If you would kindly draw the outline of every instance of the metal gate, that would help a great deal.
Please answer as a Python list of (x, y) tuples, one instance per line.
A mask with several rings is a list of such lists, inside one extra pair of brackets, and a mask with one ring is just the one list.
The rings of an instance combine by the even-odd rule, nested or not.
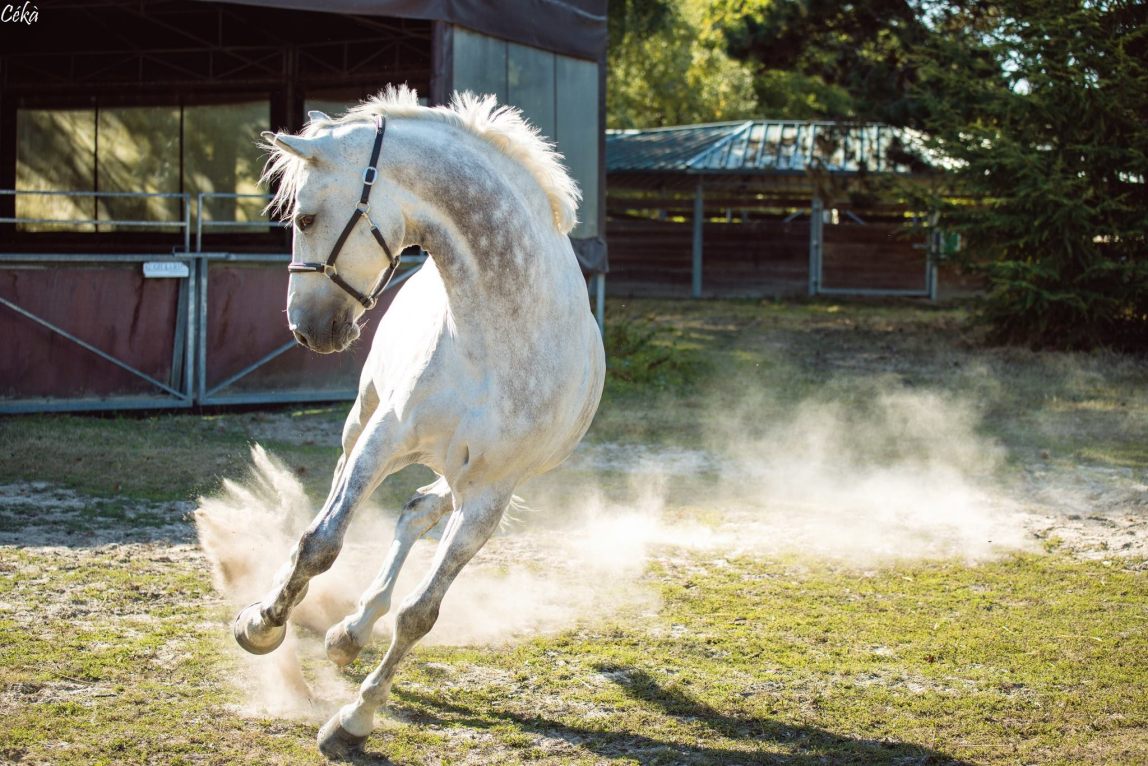
[(191, 206), (188, 194), (33, 191), (0, 190), (0, 195), (57, 198), (90, 198), (94, 209), (102, 200), (131, 198), (145, 205), (177, 205), (179, 215), (168, 220), (100, 217), (85, 218), (1, 217), (0, 223), (42, 229), (63, 226), (73, 229), (157, 230), (182, 234), (183, 252), (159, 253), (0, 253), (0, 403), (0, 412), (62, 411), (186, 407), (193, 403), (194, 381), (193, 347), (196, 294), (194, 256), (188, 252), (191, 235)]
[[(809, 250), (809, 295), (925, 297), (935, 301), (937, 292), (936, 248), (940, 236), (935, 226), (921, 227), (921, 241), (914, 242), (903, 239), (904, 227), (900, 224), (870, 224), (852, 212), (844, 213), (850, 221), (840, 225), (853, 228), (848, 236), (838, 237), (837, 225), (830, 227), (830, 236), (826, 235), (825, 220), (827, 212), (820, 199), (815, 198), (811, 206)], [(835, 257), (834, 248), (844, 249), (854, 242), (860, 246), (870, 245), (866, 259), (854, 259), (856, 266), (851, 270), (840, 268), (847, 258)], [(920, 259), (919, 284), (912, 284), (913, 264), (906, 262), (916, 260)], [(826, 285), (826, 268), (827, 250), (831, 262), (830, 273), (839, 280)], [(881, 258), (897, 265), (890, 273), (880, 273)], [(848, 279), (851, 284), (842, 284), (843, 279)], [(866, 268), (873, 273), (865, 274)]]
[[(351, 400), (371, 337), (366, 337), (349, 353), (321, 356), (300, 348), (287, 330), (282, 312), (291, 254), (206, 251), (204, 238), (212, 231), (281, 225), (266, 221), (207, 220), (203, 213), (214, 199), (267, 198), (263, 195), (199, 194), (193, 202), (189, 195), (76, 192), (17, 192), (0, 190), (0, 194), (152, 199), (171, 200), (180, 206), (179, 220), (5, 217), (0, 223), (29, 227), (67, 227), (87, 230), (145, 228), (180, 233), (184, 248), (171, 253), (0, 253), (0, 413), (168, 408), (209, 405)], [(400, 285), (414, 273), (427, 256), (403, 254), (401, 270), (381, 298), (379, 311), (385, 310)]]

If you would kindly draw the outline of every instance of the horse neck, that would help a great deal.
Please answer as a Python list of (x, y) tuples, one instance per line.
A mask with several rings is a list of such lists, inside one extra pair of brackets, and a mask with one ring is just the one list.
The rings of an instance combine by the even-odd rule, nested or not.
[(433, 256), (449, 295), (496, 300), (492, 307), (505, 309), (508, 302), (530, 302), (540, 289), (561, 269), (556, 244), (559, 240), (548, 201), (529, 171), (478, 136), (450, 125), (408, 123), (411, 129), (400, 131), (394, 170), (395, 179), (416, 201), (407, 212), (407, 239), (424, 247)]

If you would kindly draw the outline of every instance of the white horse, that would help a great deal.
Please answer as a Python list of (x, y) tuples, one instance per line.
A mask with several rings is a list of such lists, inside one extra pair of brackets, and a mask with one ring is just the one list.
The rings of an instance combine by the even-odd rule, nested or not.
[(588, 428), (600, 401), (605, 367), (603, 344), (590, 310), (587, 289), (568, 237), (581, 195), (550, 145), (512, 107), (497, 108), (493, 97), (456, 96), (451, 107), (424, 108), (406, 87), (387, 90), (336, 120), (315, 112), (301, 135), (264, 134), (272, 154), (266, 174), (280, 183), (272, 208), (294, 221), (295, 231), (287, 310), (289, 325), (300, 343), (322, 354), (344, 350), (359, 336), (359, 319), (373, 303), (403, 246), (420, 243), (431, 256), (382, 316), (342, 438), (343, 449), (329, 496), (263, 599), (240, 612), (233, 627), (237, 642), (251, 653), (269, 653), (283, 641), (290, 612), (304, 596), (310, 579), (329, 568), (337, 557), (352, 514), (387, 476), (414, 462), (429, 466), (440, 478), (411, 497), (400, 514), (393, 543), (374, 582), (361, 597), (356, 610), (327, 631), (327, 654), (338, 665), (350, 663), (369, 640), (375, 622), (388, 611), (397, 574), (414, 543), (450, 513), (429, 573), (398, 607), (390, 646), (378, 668), (365, 679), (355, 700), (340, 710), (319, 732), (319, 748), (328, 756), (347, 757), (360, 748), (373, 727), (375, 710), (385, 703), (398, 662), (434, 625), (443, 597), (457, 575), (494, 532), (519, 483), (555, 467), (569, 455)]

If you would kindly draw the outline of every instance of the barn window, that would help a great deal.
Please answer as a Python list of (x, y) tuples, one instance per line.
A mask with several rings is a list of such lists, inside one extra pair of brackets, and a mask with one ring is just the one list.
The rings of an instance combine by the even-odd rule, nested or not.
[[(95, 188), (96, 118), (93, 110), (20, 110), (17, 115), (17, 161), (16, 184), (18, 190), (91, 190)], [(16, 216), (27, 219), (74, 220), (94, 218), (92, 198), (58, 196), (31, 196), (17, 195), (16, 200)], [(59, 230), (58, 226), (36, 222), (22, 225), (24, 229), (30, 231)], [(74, 230), (93, 231), (93, 226), (72, 226)]]
[[(270, 124), (269, 101), (249, 100), (226, 104), (102, 107), (83, 110), (19, 109), (17, 115), (17, 190), (21, 192), (53, 192), (57, 194), (17, 194), (15, 216), (31, 220), (18, 226), (23, 231), (174, 231), (171, 227), (146, 224), (182, 221), (183, 211), (179, 197), (141, 196), (190, 193), (194, 216), (202, 192), (204, 221), (263, 222), (261, 199), (240, 196), (260, 194), (261, 153), (255, 148), (259, 133)], [(66, 196), (57, 192), (101, 192), (127, 196)]]

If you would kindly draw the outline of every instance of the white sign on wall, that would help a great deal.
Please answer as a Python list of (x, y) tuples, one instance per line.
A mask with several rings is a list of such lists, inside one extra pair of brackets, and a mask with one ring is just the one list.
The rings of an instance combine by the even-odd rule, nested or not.
[(145, 278), (185, 278), (189, 276), (189, 267), (187, 263), (175, 261), (152, 261), (143, 263), (143, 271)]

